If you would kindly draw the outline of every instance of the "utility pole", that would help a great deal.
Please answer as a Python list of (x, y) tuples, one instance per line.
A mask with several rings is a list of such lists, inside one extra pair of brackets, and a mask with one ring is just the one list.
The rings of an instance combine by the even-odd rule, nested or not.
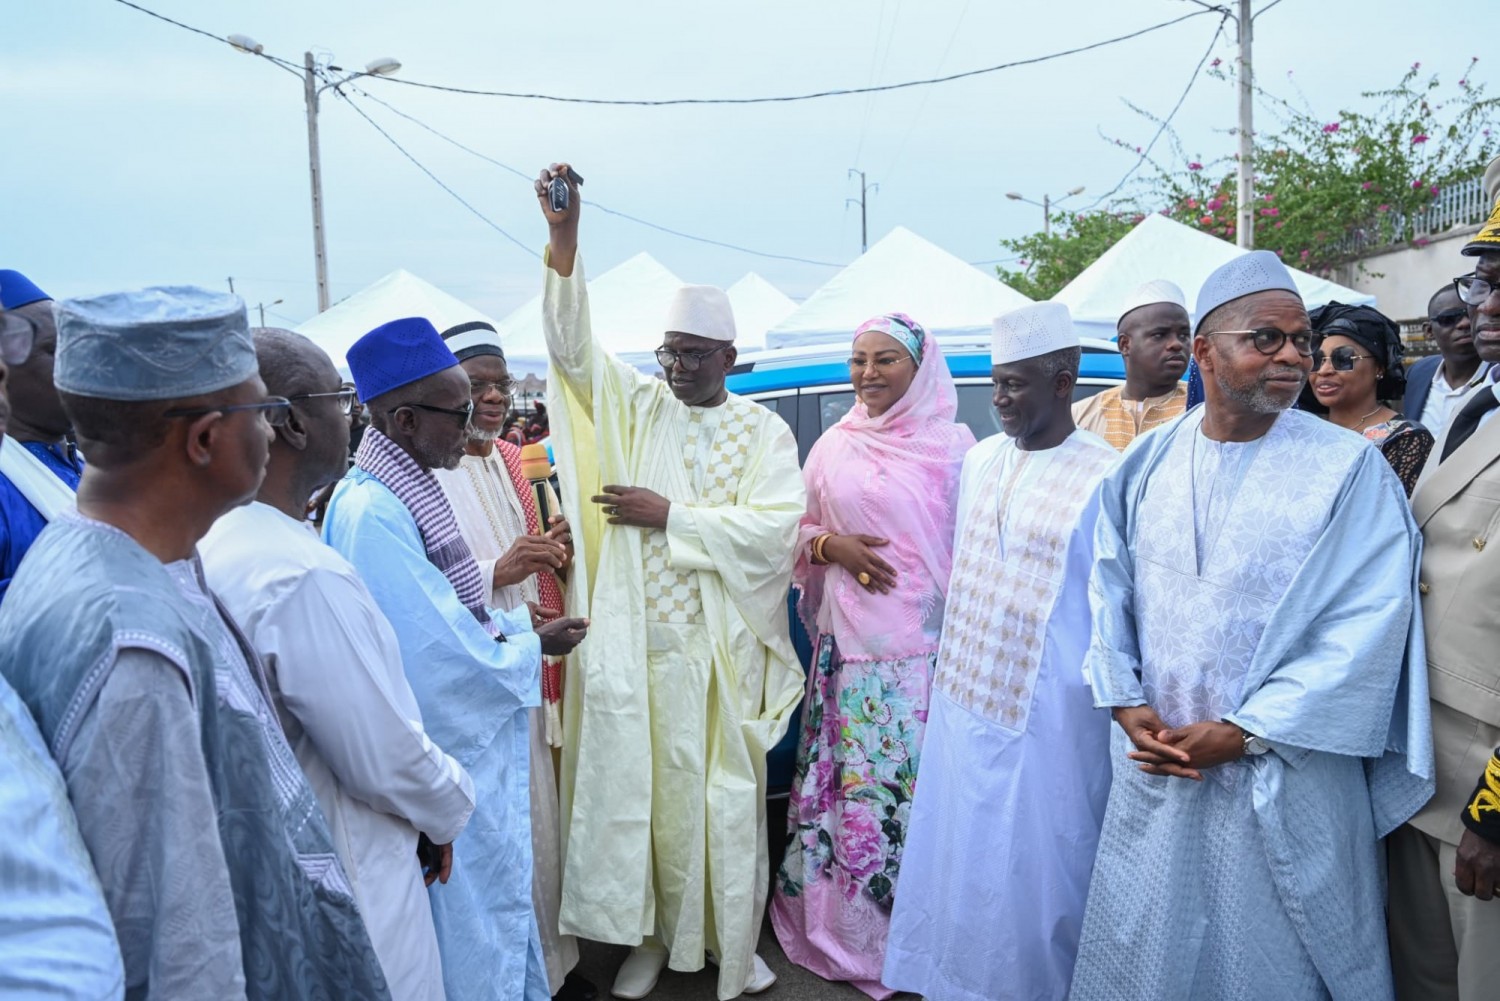
[(328, 280), (323, 215), (321, 172), (318, 127), (318, 92), (315, 60), (312, 52), (306, 52), (304, 60), (304, 87), (308, 128), (309, 167), (310, 172), (318, 312), (326, 311), (329, 305)]
[(1050, 238), (1050, 194), (1044, 194), (1043, 202), (1044, 216), (1044, 238)]
[[(861, 194), (857, 200), (861, 210), (861, 234), (862, 254), (868, 250), (867, 226), (867, 193), (878, 191), (880, 184), (867, 185), (865, 172), (854, 168), (850, 168), (847, 177), (859, 176), (861, 184)], [(857, 199), (848, 198), (846, 202), (846, 206)]]
[(234, 281), (232, 275), (227, 278), (230, 293), (234, 295)]
[(1236, 230), (1237, 246), (1253, 250), (1255, 220), (1253, 170), (1253, 95), (1252, 44), (1253, 24), (1249, 0), (1239, 0), (1238, 29), (1239, 55), (1239, 111), (1238, 120), (1239, 144), (1237, 198), (1238, 210), (1238, 224)]
[(259, 327), (266, 327), (265, 316), (265, 312), (268, 306), (274, 306), (282, 303), (285, 300), (279, 299), (269, 304), (263, 303), (258, 303), (255, 308), (259, 311)]

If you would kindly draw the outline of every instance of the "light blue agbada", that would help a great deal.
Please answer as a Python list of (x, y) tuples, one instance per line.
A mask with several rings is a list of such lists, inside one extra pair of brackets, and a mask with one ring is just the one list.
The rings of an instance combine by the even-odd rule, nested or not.
[(1269, 740), (1272, 751), (1207, 770), (1202, 782), (1144, 774), (1127, 756), (1129, 741), (1113, 727), (1113, 784), (1096, 861), (1071, 994), (1074, 1001), (1389, 999), (1393, 994), (1385, 931), (1383, 864), (1377, 840), (1412, 815), (1433, 792), (1433, 771), (1423, 637), (1416, 591), (1420, 541), (1400, 484), (1379, 452), (1362, 438), (1300, 411), (1284, 412), (1263, 439), (1246, 443), (1215, 443), (1201, 434), (1202, 408), (1137, 440), (1102, 486), (1091, 594), (1095, 631), (1087, 664), (1099, 707), (1151, 704), (1169, 727), (1223, 718)]
[(0, 996), (9, 999), (119, 999), (124, 993), (124, 969), (112, 921), (90, 858), (77, 827), (65, 782), (29, 712), (8, 682), (0, 677), (0, 822), (0, 974)]
[(540, 705), (540, 641), (531, 630), (528, 608), (492, 615), (508, 641), (496, 643), (461, 602), (449, 580), (428, 559), (417, 524), (406, 507), (382, 482), (362, 469), (355, 469), (336, 487), (325, 521), (325, 540), (354, 565), (395, 630), (408, 678), (419, 704), (428, 736), (467, 769), (474, 782), (477, 806), (464, 832), (454, 845), (453, 873), (447, 885), (434, 883), (429, 892), (443, 965), (444, 988), (450, 1001), (545, 1001), (550, 995), (531, 898), (531, 835), (528, 780), (529, 750), (526, 709)]

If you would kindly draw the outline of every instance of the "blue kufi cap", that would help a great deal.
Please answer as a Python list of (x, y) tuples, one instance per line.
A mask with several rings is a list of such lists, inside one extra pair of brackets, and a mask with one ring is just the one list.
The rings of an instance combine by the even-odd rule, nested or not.
[(18, 271), (0, 269), (0, 307), (7, 309), (14, 309), (40, 301), (50, 301), (51, 297)]
[(346, 359), (362, 402), (366, 402), (406, 385), (458, 365), (459, 361), (430, 321), (419, 316), (390, 321), (362, 336), (347, 350)]
[(216, 392), (239, 384), (256, 375), (259, 369), (243, 301), (236, 295), (189, 286), (168, 286), (64, 300), (56, 305), (57, 341), (54, 382), (58, 389), (76, 395), (120, 401), (176, 400)]
[(1301, 297), (1290, 272), (1274, 252), (1261, 250), (1243, 254), (1222, 265), (1209, 275), (1200, 289), (1197, 300), (1195, 332), (1211, 312), (1220, 306), (1248, 295), (1271, 290), (1284, 290)]

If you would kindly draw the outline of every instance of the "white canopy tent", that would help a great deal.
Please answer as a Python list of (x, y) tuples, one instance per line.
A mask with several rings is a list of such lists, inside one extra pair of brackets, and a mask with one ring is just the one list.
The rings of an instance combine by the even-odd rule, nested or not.
[(325, 350), (344, 374), (349, 374), (345, 354), (357, 339), (376, 327), (394, 319), (415, 316), (427, 317), (440, 331), (457, 324), (478, 320), (495, 322), (481, 312), (408, 271), (397, 269), (298, 326), (296, 330), (312, 340)]
[(988, 337), (993, 318), (1032, 301), (993, 277), (903, 227), (897, 227), (808, 298), (797, 310), (766, 333), (768, 348), (837, 343), (848, 340), (860, 323), (874, 316), (893, 311), (905, 312), (936, 335)]
[[(654, 351), (661, 343), (662, 325), (671, 299), (683, 281), (644, 251), (587, 282), (593, 334), (608, 351), (646, 371), (656, 371)], [(540, 294), (509, 315), (498, 327), (512, 375), (519, 377), (529, 374), (546, 376), (547, 358), (541, 315)]]
[(767, 331), (785, 319), (798, 308), (797, 303), (757, 273), (750, 272), (726, 290), (733, 309), (737, 333), (736, 347), (741, 351), (765, 349)]
[[(1195, 323), (1194, 305), (1200, 288), (1212, 271), (1246, 251), (1216, 237), (1157, 214), (1150, 214), (1053, 297), (1068, 306), (1079, 335), (1113, 339), (1121, 306), (1135, 289), (1150, 279), (1168, 279), (1182, 288)], [(1289, 267), (1296, 284), (1309, 309), (1335, 300), (1347, 304), (1374, 304), (1374, 297)]]

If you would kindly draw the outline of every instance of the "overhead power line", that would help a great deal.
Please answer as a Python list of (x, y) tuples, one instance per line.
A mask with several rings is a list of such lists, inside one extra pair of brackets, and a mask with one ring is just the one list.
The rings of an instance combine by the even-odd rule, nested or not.
[(1122, 35), (1066, 50), (947, 75), (897, 83), (853, 88), (834, 89), (791, 95), (733, 98), (707, 98), (625, 99), (574, 97), (541, 93), (477, 89), (417, 81), (396, 77), (380, 77), (383, 83), (475, 96), (594, 105), (652, 107), (691, 105), (743, 105), (792, 102), (844, 96), (877, 93), (942, 84), (1024, 66), (1037, 64), (1090, 51), (1146, 35), (1217, 10), (1199, 9), (1182, 16)]
[[(767, 252), (677, 230), (632, 215), (591, 200), (586, 200), (586, 204), (598, 211), (680, 238), (760, 257), (826, 267), (844, 267), (842, 263), (811, 259), (792, 255)], [(530, 183), (536, 179), (532, 175), (473, 148), (361, 88), (352, 85), (347, 88), (380, 105), (395, 115), (426, 131), (460, 150)]]
[(1089, 207), (1094, 208), (1102, 204), (1119, 192), (1149, 157), (1154, 146), (1168, 128), (1176, 113), (1180, 110), (1218, 42), (1230, 14), (1226, 12), (1221, 15), (1219, 24), (1207, 48), (1197, 64), (1186, 86), (1168, 115), (1162, 120), (1155, 134), (1148, 144), (1142, 148), (1137, 160), (1115, 186), (1095, 200)]

